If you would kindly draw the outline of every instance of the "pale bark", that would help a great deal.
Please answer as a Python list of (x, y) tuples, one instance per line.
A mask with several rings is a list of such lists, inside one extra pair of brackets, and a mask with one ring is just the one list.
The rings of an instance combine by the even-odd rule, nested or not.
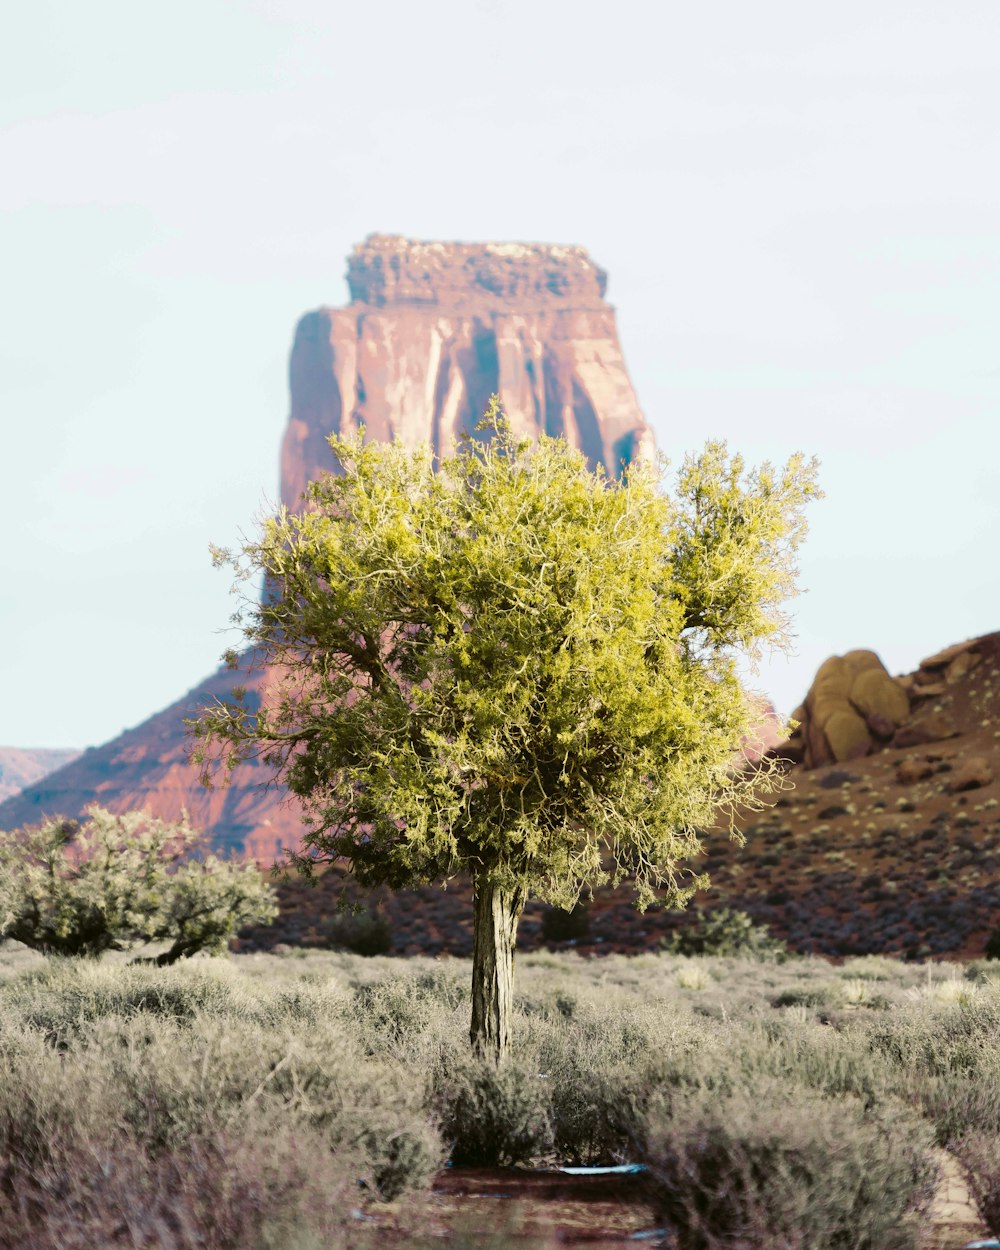
[(483, 1057), (499, 1063), (509, 1050), (513, 1010), (514, 957), (517, 928), (526, 897), (524, 888), (500, 887), (485, 870), (474, 875), (474, 941), (472, 987), (472, 1018), (470, 1036), (474, 1050)]

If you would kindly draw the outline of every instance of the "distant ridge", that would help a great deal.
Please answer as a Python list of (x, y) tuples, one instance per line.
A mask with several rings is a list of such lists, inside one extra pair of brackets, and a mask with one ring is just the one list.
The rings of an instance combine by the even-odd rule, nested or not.
[(77, 749), (20, 748), (0, 745), (0, 801), (11, 797), (27, 786), (76, 758), (80, 753)]

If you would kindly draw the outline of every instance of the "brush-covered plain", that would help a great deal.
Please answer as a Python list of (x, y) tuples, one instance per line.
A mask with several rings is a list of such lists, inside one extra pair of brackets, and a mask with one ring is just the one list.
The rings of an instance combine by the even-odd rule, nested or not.
[(399, 1245), (435, 1244), (431, 1180), (443, 1164), (540, 1166), (642, 1162), (649, 1168), (644, 1197), (683, 1250), (779, 1245), (813, 1250), (917, 1246), (936, 1179), (935, 1145), (950, 1148), (965, 1166), (984, 1222), (1000, 1234), (1000, 965), (913, 965), (870, 956), (834, 966), (814, 957), (778, 961), (655, 954), (587, 960), (571, 954), (532, 954), (521, 957), (513, 1055), (500, 1067), (473, 1059), (468, 1040), (470, 966), (465, 960), (397, 959), (309, 951), (200, 958), (164, 970), (118, 961), (47, 960), (12, 943), (0, 947), (0, 1246), (40, 1250), (92, 1246), (262, 1249), (386, 1245), (386, 1212)]

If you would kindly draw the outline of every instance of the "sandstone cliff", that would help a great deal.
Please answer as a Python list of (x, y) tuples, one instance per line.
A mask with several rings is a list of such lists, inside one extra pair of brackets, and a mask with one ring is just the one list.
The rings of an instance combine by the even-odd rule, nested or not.
[(640, 410), (624, 364), (612, 307), (605, 302), (606, 275), (581, 248), (543, 245), (429, 243), (373, 234), (355, 249), (347, 264), (351, 303), (343, 309), (322, 308), (303, 317), (297, 326), (290, 364), (291, 412), (281, 454), (281, 500), (295, 509), (310, 478), (335, 466), (326, 439), (331, 432), (352, 433), (363, 423), (368, 439), (386, 442), (398, 437), (409, 447), (429, 441), (440, 456), (452, 451), (460, 432), (474, 429), (492, 393), (497, 393), (516, 431), (561, 436), (614, 475), (626, 463), (653, 450), (652, 434)]

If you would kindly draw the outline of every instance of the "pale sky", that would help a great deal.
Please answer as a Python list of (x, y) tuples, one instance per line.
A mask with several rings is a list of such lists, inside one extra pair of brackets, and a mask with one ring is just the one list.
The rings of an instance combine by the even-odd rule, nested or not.
[(1000, 628), (996, 547), (1000, 505), (1000, 7), (995, 0), (895, 0), (554, 3), (549, 0), (433, 0), (345, 5), (311, 0), (31, 1), (0, 14), (0, 522), (3, 540), (0, 612), (0, 743), (27, 747), (97, 745), (160, 710), (213, 670), (232, 635), (227, 574), (211, 568), (207, 544), (232, 542), (278, 495), (278, 448), (287, 415), (287, 356), (296, 319), (314, 306), (346, 302), (345, 255), (372, 230), (436, 239), (580, 243), (606, 269), (629, 373), (661, 448), (676, 460), (708, 438), (725, 438), (752, 463), (802, 450), (820, 457), (826, 500), (813, 506), (794, 613), (797, 653), (763, 668), (757, 681), (784, 713), (793, 710), (824, 657), (863, 645), (875, 649), (894, 673), (950, 642)]

